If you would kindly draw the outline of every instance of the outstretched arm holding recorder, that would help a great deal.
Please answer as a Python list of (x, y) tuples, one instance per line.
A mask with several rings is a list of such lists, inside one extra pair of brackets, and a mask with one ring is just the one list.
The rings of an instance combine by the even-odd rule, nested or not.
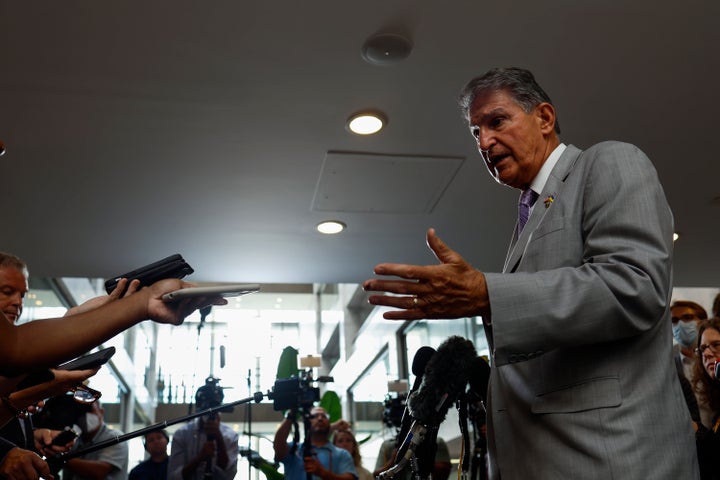
[(31, 370), (53, 366), (78, 356), (126, 329), (146, 319), (151, 319), (157, 322), (179, 325), (193, 311), (207, 305), (225, 305), (227, 301), (218, 297), (204, 297), (189, 299), (175, 303), (162, 302), (162, 295), (178, 289), (194, 286), (179, 279), (165, 279), (143, 288), (129, 296), (112, 301), (95, 309), (60, 318), (31, 322), (18, 326), (14, 326), (4, 319), (0, 319), (0, 375), (11, 376), (21, 374)]

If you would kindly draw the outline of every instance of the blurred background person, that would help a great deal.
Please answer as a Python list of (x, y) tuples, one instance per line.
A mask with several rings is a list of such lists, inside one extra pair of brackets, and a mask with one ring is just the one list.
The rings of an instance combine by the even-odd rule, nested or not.
[[(63, 473), (63, 480), (126, 480), (128, 468), (128, 447), (126, 442), (121, 442), (67, 461)], [(104, 411), (98, 399), (90, 405), (76, 403), (72, 405), (78, 413), (75, 422), (82, 431), (73, 448), (77, 450), (91, 444), (95, 444), (124, 435), (121, 431), (108, 428), (104, 421)]]
[(362, 466), (362, 458), (360, 452), (359, 445), (352, 431), (347, 429), (336, 430), (333, 436), (333, 443), (336, 447), (341, 448), (349, 452), (352, 457), (359, 480), (373, 480), (374, 478), (373, 473)]
[[(239, 435), (233, 429), (221, 422), (220, 413), (215, 413), (192, 420), (174, 432), (168, 469), (168, 478), (172, 480), (197, 480), (210, 478), (214, 480), (229, 480), (235, 477), (237, 471)], [(204, 386), (198, 389), (195, 399), (197, 412), (221, 405), (224, 397), (222, 389), (218, 384), (219, 380), (213, 377), (208, 377)]]
[(309, 437), (312, 452), (312, 456), (304, 456), (303, 443), (296, 439), (291, 443), (286, 442), (298, 414), (293, 410), (289, 411), (276, 431), (273, 442), (273, 447), (275, 454), (275, 460), (282, 462), (286, 480), (305, 480), (308, 474), (312, 474), (314, 479), (331, 480), (357, 480), (357, 474), (352, 457), (348, 452), (333, 445), (330, 441), (331, 426), (328, 412), (323, 407), (314, 407), (309, 411), (310, 431), (304, 434)]
[(169, 442), (169, 436), (165, 430), (155, 430), (144, 435), (143, 442), (145, 450), (150, 457), (136, 466), (129, 472), (129, 480), (166, 480), (167, 476), (169, 459), (167, 449)]
[(697, 355), (692, 378), (694, 386), (698, 394), (700, 402), (705, 405), (712, 413), (712, 418), (708, 427), (701, 425), (697, 426), (696, 437), (701, 477), (702, 480), (720, 480), (720, 382), (717, 376), (717, 367), (720, 360), (720, 318), (715, 317), (701, 323), (698, 334)]

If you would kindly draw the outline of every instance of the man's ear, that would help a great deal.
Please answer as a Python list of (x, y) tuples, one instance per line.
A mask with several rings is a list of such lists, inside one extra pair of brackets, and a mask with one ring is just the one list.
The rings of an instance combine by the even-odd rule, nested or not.
[(549, 102), (542, 102), (536, 106), (535, 111), (536, 117), (542, 133), (545, 135), (552, 133), (555, 128), (555, 123), (556, 119), (554, 107)]

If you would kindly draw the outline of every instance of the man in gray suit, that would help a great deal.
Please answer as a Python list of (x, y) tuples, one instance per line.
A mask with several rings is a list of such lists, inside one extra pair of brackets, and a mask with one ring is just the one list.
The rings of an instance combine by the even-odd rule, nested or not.
[(494, 69), (470, 81), (461, 94), (460, 102), (487, 168), (499, 183), (521, 190), (531, 206), (515, 228), (502, 273), (479, 272), (429, 230), (426, 241), (441, 263), (429, 266), (379, 264), (374, 273), (401, 279), (369, 279), (363, 288), (396, 295), (372, 295), (369, 303), (398, 308), (383, 315), (389, 319), (455, 318), (482, 316), (492, 355), (488, 413), (489, 467), (492, 479), (690, 479), (699, 477), (691, 422), (673, 363), (669, 307), (672, 278), (672, 216), (653, 165), (637, 147), (619, 142), (603, 142), (584, 151), (560, 142), (555, 110), (550, 99), (527, 70)]

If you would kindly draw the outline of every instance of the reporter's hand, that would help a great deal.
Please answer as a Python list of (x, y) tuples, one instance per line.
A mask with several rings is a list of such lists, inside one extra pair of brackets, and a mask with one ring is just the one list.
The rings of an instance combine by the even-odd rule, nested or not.
[(88, 378), (96, 374), (99, 368), (94, 369), (78, 370), (61, 370), (51, 369), (55, 377), (53, 380), (11, 393), (10, 398), (18, 408), (22, 408), (33, 405), (47, 398), (63, 394), (71, 390), (76, 386), (82, 383)]
[(161, 296), (176, 290), (195, 286), (193, 284), (176, 279), (164, 279), (140, 290), (140, 293), (145, 293), (148, 297), (147, 309), (149, 318), (159, 323), (166, 323), (176, 325), (180, 325), (188, 315), (200, 308), (210, 305), (226, 305), (228, 301), (224, 298), (219, 296), (210, 296), (184, 299), (178, 302), (164, 302)]
[(64, 445), (53, 445), (53, 440), (62, 432), (59, 430), (52, 430), (45, 428), (42, 428), (33, 430), (34, 439), (34, 443), (36, 450), (46, 457), (69, 451), (75, 442), (74, 438)]
[(50, 480), (54, 478), (51, 474), (48, 464), (43, 460), (36, 453), (16, 447), (10, 450), (0, 464), (0, 477), (15, 480), (37, 480), (42, 477), (42, 478)]
[(102, 295), (88, 300), (80, 305), (71, 308), (66, 312), (65, 316), (77, 314), (95, 309), (120, 298), (124, 298), (133, 294), (139, 289), (140, 281), (136, 279), (130, 281), (128, 286), (128, 279), (123, 278), (118, 281), (115, 289), (108, 295)]
[(320, 474), (324, 469), (318, 459), (314, 457), (304, 457), (304, 468), (305, 472), (320, 476)]

